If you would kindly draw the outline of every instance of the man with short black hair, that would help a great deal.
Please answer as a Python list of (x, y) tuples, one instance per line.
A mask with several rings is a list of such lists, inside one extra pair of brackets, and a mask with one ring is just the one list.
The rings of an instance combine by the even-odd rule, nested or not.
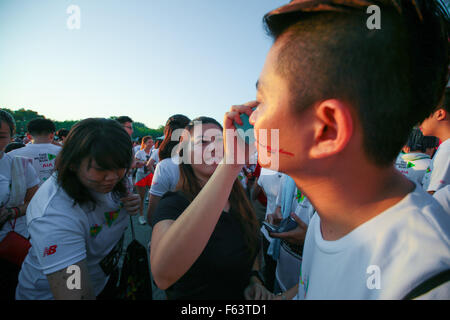
[(116, 122), (117, 120), (132, 138), (133, 131), (133, 127), (132, 125), (133, 121), (130, 117), (126, 116), (121, 116), (117, 118), (116, 120)]
[[(242, 113), (251, 114), (251, 107), (258, 106), (249, 119), (254, 126), (259, 155), (279, 153), (279, 163), (266, 165), (290, 175), (318, 212), (310, 221), (305, 241), (299, 284), (276, 299), (349, 299), (400, 299), (405, 298), (450, 299), (450, 285), (448, 279), (450, 264), (450, 217), (431, 196), (396, 170), (393, 164), (414, 125), (424, 120), (437, 106), (443, 95), (448, 78), (449, 52), (448, 46), (449, 15), (435, 0), (394, 1), (386, 0), (294, 0), (289, 4), (265, 15), (266, 26), (274, 40), (258, 82), (257, 101), (233, 107), (226, 117), (224, 129), (232, 128), (231, 122)], [(368, 4), (379, 5), (382, 18), (380, 30), (370, 30), (366, 25)], [(259, 286), (254, 278), (255, 285), (246, 291), (247, 298), (264, 297), (273, 298)], [(272, 141), (270, 129), (278, 129), (279, 145), (265, 145), (262, 141)], [(234, 170), (218, 167), (217, 175)], [(269, 133), (266, 139), (259, 138), (265, 128)]]
[(40, 179), (40, 185), (42, 185), (50, 176), (53, 172), (56, 158), (61, 149), (62, 148), (52, 143), (55, 135), (55, 125), (51, 120), (42, 118), (35, 118), (28, 122), (27, 127), (27, 133), (32, 141), (32, 142), (25, 145), (25, 147), (11, 151), (8, 154), (12, 156), (21, 156), (33, 159), (33, 166)]

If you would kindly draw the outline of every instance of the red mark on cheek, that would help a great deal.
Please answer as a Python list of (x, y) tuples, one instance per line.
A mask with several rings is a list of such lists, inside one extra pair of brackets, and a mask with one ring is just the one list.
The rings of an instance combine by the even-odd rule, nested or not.
[(294, 156), (294, 154), (289, 152), (282, 149), (280, 149), (279, 152), (283, 154), (285, 154), (289, 156)]
[(273, 154), (277, 152), (281, 153), (279, 154), (284, 154), (290, 156), (296, 156), (292, 153), (284, 150), (282, 149), (277, 150), (279, 151), (272, 149), (271, 145), (265, 146), (258, 141), (258, 144), (262, 147), (267, 149), (267, 151)]

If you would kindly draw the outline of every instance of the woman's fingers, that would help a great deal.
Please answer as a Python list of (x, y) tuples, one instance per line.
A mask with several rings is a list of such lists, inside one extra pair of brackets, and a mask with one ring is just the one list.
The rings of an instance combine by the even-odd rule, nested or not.
[(125, 209), (129, 214), (133, 215), (137, 214), (140, 210), (141, 202), (140, 196), (136, 194), (131, 194), (127, 196), (120, 199), (121, 200), (123, 204)]

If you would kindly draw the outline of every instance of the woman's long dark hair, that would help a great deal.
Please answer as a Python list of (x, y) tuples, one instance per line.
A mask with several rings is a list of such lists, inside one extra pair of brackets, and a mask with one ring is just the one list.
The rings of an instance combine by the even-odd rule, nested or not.
[[(237, 213), (238, 219), (244, 234), (245, 240), (252, 258), (256, 256), (259, 240), (258, 222), (252, 206), (245, 193), (240, 181), (236, 178), (232, 187), (229, 199), (231, 210)], [(176, 191), (181, 191), (188, 200), (192, 202), (201, 190), (201, 187), (198, 178), (197, 178), (191, 165), (183, 162), (179, 166), (180, 172), (180, 176)], [(203, 124), (214, 124), (223, 130), (222, 126), (215, 119), (207, 117), (199, 117), (189, 122), (185, 129), (192, 133), (194, 122), (200, 122)]]
[[(130, 137), (120, 124), (114, 120), (95, 118), (90, 118), (79, 122), (71, 129), (60, 152), (57, 157), (55, 168), (57, 172), (57, 181), (68, 195), (74, 200), (74, 204), (80, 204), (91, 203), (95, 209), (96, 201), (88, 190), (80, 181), (77, 175), (77, 172), (83, 159), (88, 158), (95, 161), (97, 165), (106, 170), (120, 169), (127, 168), (127, 173), (132, 163), (132, 142)], [(112, 192), (115, 197), (120, 197), (120, 195), (127, 192), (127, 175), (125, 174), (123, 179), (115, 186)]]
[(190, 119), (184, 115), (178, 114), (170, 117), (167, 121), (164, 130), (164, 139), (159, 147), (159, 154), (158, 154), (160, 161), (171, 157), (172, 149), (180, 142), (177, 140), (172, 142), (172, 133), (177, 129), (183, 129), (189, 123)]

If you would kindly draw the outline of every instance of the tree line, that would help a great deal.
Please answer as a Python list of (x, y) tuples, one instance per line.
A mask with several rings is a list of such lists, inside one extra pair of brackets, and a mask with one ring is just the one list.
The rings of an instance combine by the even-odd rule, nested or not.
[[(37, 118), (47, 118), (43, 115), (41, 115), (35, 111), (22, 108), (18, 110), (14, 111), (6, 108), (1, 108), (10, 113), (14, 118), (16, 122), (16, 133), (18, 136), (22, 136), (26, 134), (27, 130), (27, 125), (30, 120)], [(132, 138), (134, 139), (145, 136), (151, 136), (155, 138), (162, 136), (164, 130), (164, 126), (161, 126), (156, 129), (148, 128), (145, 124), (138, 122), (134, 122), (133, 125), (134, 130)], [(54, 123), (57, 131), (60, 129), (65, 129), (70, 130), (79, 120), (74, 120), (56, 121), (51, 119)], [(109, 118), (112, 119), (117, 119), (116, 115)]]

